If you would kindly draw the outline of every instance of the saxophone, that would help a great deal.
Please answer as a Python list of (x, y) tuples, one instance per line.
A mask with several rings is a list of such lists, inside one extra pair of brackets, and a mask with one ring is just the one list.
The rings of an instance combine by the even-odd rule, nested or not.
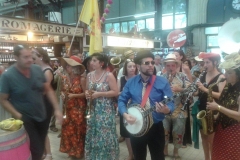
[[(203, 133), (206, 135), (212, 134), (214, 131), (214, 115), (212, 111), (213, 110), (209, 110), (207, 111), (204, 110), (200, 111), (197, 115), (197, 119), (199, 119), (201, 121), (203, 130)], [(212, 89), (213, 87), (221, 82), (223, 82), (227, 79), (226, 78), (222, 78), (215, 83), (210, 85), (208, 89), (208, 96), (207, 101), (209, 102), (213, 102)]]

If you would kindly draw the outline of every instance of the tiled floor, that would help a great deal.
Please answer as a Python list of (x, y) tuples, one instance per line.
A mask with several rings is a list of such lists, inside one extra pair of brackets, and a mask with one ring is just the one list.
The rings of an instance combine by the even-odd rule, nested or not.
[[(179, 150), (179, 154), (180, 154), (182, 160), (202, 160), (204, 159), (203, 150), (200, 141), (200, 149), (195, 149), (191, 146), (186, 147), (188, 148), (182, 148)], [(54, 160), (66, 160), (68, 156), (67, 155), (67, 154), (59, 152), (59, 147), (60, 139), (56, 137), (60, 132), (60, 131), (56, 133), (51, 131), (49, 131), (49, 136), (51, 143), (51, 147)], [(126, 160), (124, 159), (128, 156), (128, 152), (126, 146), (124, 142), (123, 142), (119, 144), (120, 148), (120, 159), (118, 160)], [(173, 150), (173, 146), (171, 143), (169, 146), (169, 153), (171, 154)], [(117, 128), (118, 132), (116, 133), (119, 133), (119, 128), (118, 117), (117, 120)], [(151, 160), (149, 152), (148, 153), (147, 160)], [(166, 160), (172, 160), (172, 157), (166, 157)]]

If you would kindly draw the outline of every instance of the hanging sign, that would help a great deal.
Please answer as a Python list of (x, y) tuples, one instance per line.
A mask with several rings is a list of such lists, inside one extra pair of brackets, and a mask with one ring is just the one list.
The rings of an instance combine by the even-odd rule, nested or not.
[(168, 46), (172, 48), (176, 48), (180, 47), (184, 45), (186, 41), (186, 33), (184, 31), (180, 30), (175, 30), (171, 32), (170, 32), (167, 37), (167, 42)]
[(138, 48), (154, 48), (154, 44), (153, 40), (138, 39), (130, 38), (121, 37), (111, 36), (107, 36), (106, 41), (107, 39), (106, 44), (106, 46), (117, 47), (121, 47)]
[[(65, 25), (59, 24), (47, 23), (36, 21), (24, 20), (26, 19), (12, 18), (0, 17), (0, 29), (3, 30), (21, 31), (26, 32), (34, 32), (50, 34), (54, 35), (58, 35), (73, 36), (76, 27), (72, 26)], [(83, 28), (77, 28), (75, 37), (83, 37)]]

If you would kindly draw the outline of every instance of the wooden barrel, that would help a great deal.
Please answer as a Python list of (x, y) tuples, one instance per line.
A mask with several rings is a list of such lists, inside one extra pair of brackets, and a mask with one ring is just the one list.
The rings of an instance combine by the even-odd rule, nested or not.
[(22, 128), (17, 131), (5, 131), (0, 129), (0, 159), (3, 160), (31, 160), (30, 144), (28, 136), (23, 126)]

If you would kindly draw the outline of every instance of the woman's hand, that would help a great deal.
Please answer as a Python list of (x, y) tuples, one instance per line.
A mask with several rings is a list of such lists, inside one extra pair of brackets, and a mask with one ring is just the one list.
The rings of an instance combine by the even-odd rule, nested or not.
[(93, 98), (91, 99), (97, 99), (95, 98), (101, 97), (101, 92), (97, 92), (95, 91), (93, 92), (91, 97)]
[(207, 107), (205, 107), (209, 110), (218, 110), (219, 108), (218, 109), (218, 104), (214, 101), (212, 102), (207, 102)]
[(62, 100), (65, 100), (65, 96), (63, 92), (62, 91), (61, 96)]
[(86, 90), (85, 93), (86, 99), (91, 99), (89, 98), (94, 99), (95, 99), (102, 96), (101, 93), (103, 92), (99, 92), (88, 90)]
[(198, 89), (199, 89), (204, 92), (208, 92), (206, 90), (208, 89), (205, 87), (204, 86), (201, 82), (197, 82)]
[(69, 93), (68, 96), (69, 99), (74, 98), (75, 98), (76, 95), (74, 94)]
[(91, 97), (91, 93), (90, 95), (91, 91), (92, 90), (85, 90), (85, 95), (86, 99), (90, 99)]

